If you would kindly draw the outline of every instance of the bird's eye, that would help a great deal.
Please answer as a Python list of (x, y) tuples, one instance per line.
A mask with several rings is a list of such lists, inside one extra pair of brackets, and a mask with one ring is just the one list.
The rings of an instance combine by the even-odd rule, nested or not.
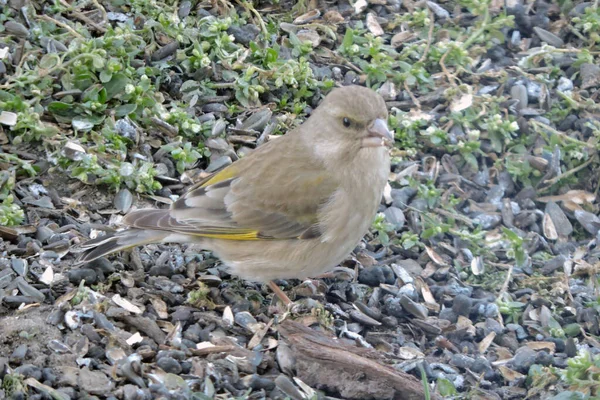
[(351, 122), (349, 118), (345, 117), (344, 117), (342, 122), (343, 122), (344, 127), (349, 128), (351, 126)]

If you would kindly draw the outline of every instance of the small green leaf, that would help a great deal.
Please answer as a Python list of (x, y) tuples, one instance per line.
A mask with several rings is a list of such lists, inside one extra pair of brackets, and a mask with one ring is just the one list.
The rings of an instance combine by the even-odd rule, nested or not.
[(104, 89), (106, 90), (106, 95), (108, 101), (118, 94), (124, 92), (126, 85), (130, 83), (129, 78), (123, 74), (114, 74), (111, 80), (104, 85)]
[(106, 70), (102, 70), (104, 71), (101, 71), (99, 76), (100, 80), (102, 83), (106, 83), (110, 81), (112, 77), (112, 72)]
[(137, 104), (124, 104), (115, 108), (115, 116), (119, 117), (123, 117), (127, 115), (131, 114), (135, 112), (137, 108)]
[(55, 53), (50, 53), (52, 54), (47, 54), (42, 57), (39, 63), (39, 66), (44, 69), (49, 69), (53, 68), (59, 64), (60, 62), (60, 57)]
[(455, 387), (452, 382), (447, 379), (443, 378), (439, 378), (437, 381), (437, 388), (440, 395), (445, 398), (446, 397), (454, 396), (458, 393)]

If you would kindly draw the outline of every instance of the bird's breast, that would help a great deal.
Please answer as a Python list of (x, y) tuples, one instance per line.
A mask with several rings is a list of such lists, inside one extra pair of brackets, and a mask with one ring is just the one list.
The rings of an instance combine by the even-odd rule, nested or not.
[(360, 151), (352, 161), (341, 173), (339, 179), (340, 187), (332, 196), (329, 202), (320, 212), (321, 229), (324, 233), (322, 240), (353, 246), (362, 238), (371, 225), (381, 199), (383, 191), (389, 175), (390, 163), (387, 149), (372, 148)]

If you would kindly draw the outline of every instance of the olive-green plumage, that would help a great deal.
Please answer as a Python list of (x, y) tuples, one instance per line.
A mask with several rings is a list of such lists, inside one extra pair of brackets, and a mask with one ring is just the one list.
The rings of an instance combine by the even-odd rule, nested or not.
[(124, 223), (129, 229), (89, 241), (81, 246), (80, 262), (88, 262), (111, 253), (143, 244), (162, 242), (197, 243), (204, 249), (211, 250), (231, 268), (231, 272), (248, 280), (265, 282), (274, 279), (305, 278), (323, 273), (334, 267), (348, 255), (367, 231), (376, 212), (389, 172), (390, 162), (385, 140), (394, 140), (386, 125), (388, 112), (384, 100), (372, 90), (356, 85), (333, 90), (303, 124), (281, 137), (268, 142), (232, 164), (195, 185), (168, 209), (136, 210), (125, 216)]

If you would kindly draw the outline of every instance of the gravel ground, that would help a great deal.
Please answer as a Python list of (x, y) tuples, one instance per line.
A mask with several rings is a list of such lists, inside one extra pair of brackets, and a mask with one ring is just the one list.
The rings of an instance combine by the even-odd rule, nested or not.
[[(600, 397), (599, 287), (598, 144), (600, 136), (600, 13), (597, 2), (498, 0), (420, 1), (407, 0), (305, 1), (234, 1), (164, 2), (140, 0), (38, 1), (0, 0), (0, 399), (466, 399), (592, 399)], [(118, 228), (121, 217), (134, 208), (168, 206), (191, 184), (301, 123), (332, 87), (350, 84), (368, 85), (384, 96), (390, 111), (389, 126), (397, 133), (389, 182), (371, 230), (351, 255), (325, 278), (277, 282), (295, 302), (290, 310), (277, 303), (268, 288), (230, 276), (210, 253), (182, 245), (148, 245), (74, 268), (71, 246)]]

